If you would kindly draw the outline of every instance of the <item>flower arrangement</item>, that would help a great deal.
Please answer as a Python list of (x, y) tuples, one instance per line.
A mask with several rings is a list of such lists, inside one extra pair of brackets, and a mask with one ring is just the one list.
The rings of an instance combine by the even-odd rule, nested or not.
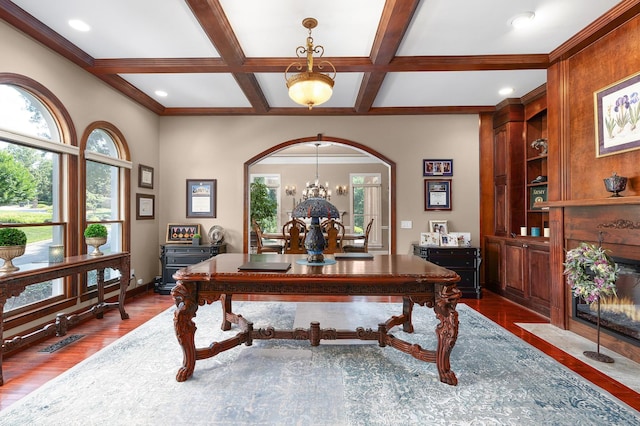
[(619, 271), (618, 265), (611, 259), (606, 250), (599, 246), (587, 243), (581, 243), (579, 247), (573, 249), (567, 252), (564, 267), (564, 273), (567, 277), (567, 282), (571, 286), (574, 296), (583, 298), (588, 303), (592, 303), (598, 301), (600, 297), (612, 294), (616, 296), (616, 290), (615, 283), (618, 277)]

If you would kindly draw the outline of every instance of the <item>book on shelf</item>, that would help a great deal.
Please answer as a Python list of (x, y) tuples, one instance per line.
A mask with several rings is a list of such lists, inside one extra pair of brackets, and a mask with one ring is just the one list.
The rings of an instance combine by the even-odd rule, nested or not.
[(546, 184), (541, 186), (533, 186), (529, 188), (530, 194), (529, 193), (530, 207), (531, 210), (542, 210), (542, 207), (535, 206), (535, 203), (540, 202), (547, 202), (547, 190), (548, 188)]

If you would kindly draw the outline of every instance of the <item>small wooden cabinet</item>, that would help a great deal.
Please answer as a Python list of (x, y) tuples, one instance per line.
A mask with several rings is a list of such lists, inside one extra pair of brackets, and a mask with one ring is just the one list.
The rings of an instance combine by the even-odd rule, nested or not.
[(414, 255), (418, 256), (428, 261), (456, 272), (462, 278), (457, 286), (462, 292), (463, 297), (476, 298), (481, 298), (481, 290), (479, 276), (479, 268), (481, 260), (480, 253), (480, 249), (475, 247), (433, 247), (414, 245)]
[(222, 253), (226, 253), (226, 243), (215, 245), (199, 245), (169, 244), (161, 245), (162, 281), (156, 292), (163, 294), (170, 294), (171, 289), (176, 285), (173, 275), (177, 270), (196, 264)]

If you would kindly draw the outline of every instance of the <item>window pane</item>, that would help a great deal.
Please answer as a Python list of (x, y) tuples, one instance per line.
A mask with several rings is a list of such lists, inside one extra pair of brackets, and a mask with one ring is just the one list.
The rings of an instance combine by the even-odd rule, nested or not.
[(87, 141), (87, 150), (95, 152), (119, 159), (117, 148), (113, 140), (109, 134), (105, 131), (100, 129), (94, 129), (91, 133)]
[(118, 168), (116, 167), (92, 161), (86, 161), (86, 221), (98, 221), (118, 219)]
[(50, 112), (43, 103), (31, 94), (20, 87), (8, 84), (0, 84), (0, 128), (17, 133), (49, 140), (56, 142), (60, 142), (60, 137), (55, 120)]
[(63, 294), (63, 279), (60, 278), (27, 286), (25, 290), (18, 296), (8, 298), (4, 306), (3, 312), (5, 313), (18, 308), (47, 299), (48, 298)]

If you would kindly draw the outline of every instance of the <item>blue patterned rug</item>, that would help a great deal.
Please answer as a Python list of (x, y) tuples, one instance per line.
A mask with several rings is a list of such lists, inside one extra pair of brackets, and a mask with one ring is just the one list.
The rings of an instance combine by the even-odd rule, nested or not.
[[(425, 425), (640, 425), (640, 414), (466, 306), (459, 304), (460, 328), (458, 341), (451, 355), (451, 365), (459, 380), (457, 387), (440, 384), (435, 365), (422, 362), (392, 348), (381, 348), (376, 345), (323, 345), (310, 347), (308, 342), (284, 341), (255, 341), (252, 347), (240, 346), (210, 359), (197, 361), (194, 376), (186, 382), (176, 383), (175, 375), (182, 361), (182, 354), (174, 335), (172, 309), (164, 312), (0, 413), (0, 425), (121, 425)], [(270, 324), (280, 328), (291, 328), (298, 312), (321, 309), (318, 304), (266, 302), (235, 302), (234, 311), (253, 321), (256, 328)], [(437, 322), (432, 310), (417, 306), (413, 316), (416, 332), (409, 336), (396, 327), (394, 334), (403, 339), (416, 342), (427, 348), (436, 348), (434, 328)], [(196, 318), (198, 347), (237, 332), (220, 332), (220, 305), (200, 307)], [(401, 304), (363, 303), (337, 305), (358, 310), (358, 318), (370, 317), (372, 322), (360, 325), (376, 329), (378, 323), (401, 311)], [(335, 316), (336, 304), (327, 304), (331, 316)]]

